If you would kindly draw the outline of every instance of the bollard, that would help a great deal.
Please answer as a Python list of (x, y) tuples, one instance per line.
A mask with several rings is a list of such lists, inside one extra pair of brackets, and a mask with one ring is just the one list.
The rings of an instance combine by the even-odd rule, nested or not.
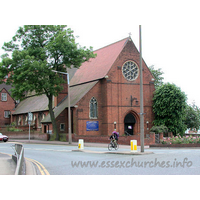
[(130, 141), (131, 147), (131, 152), (137, 152), (137, 140), (132, 140)]
[(78, 145), (78, 149), (84, 149), (84, 140), (83, 139), (79, 139)]

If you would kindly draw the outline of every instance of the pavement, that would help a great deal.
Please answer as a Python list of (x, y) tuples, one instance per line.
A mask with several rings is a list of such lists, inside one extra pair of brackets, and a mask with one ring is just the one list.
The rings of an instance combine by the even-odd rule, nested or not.
[[(12, 158), (12, 155), (8, 154), (0, 153), (0, 175), (15, 175), (15, 172), (17, 164), (15, 162)], [(36, 169), (33, 163), (26, 159), (25, 161), (26, 163), (26, 175), (37, 175)]]
[(13, 175), (15, 174), (16, 164), (12, 158), (12, 156), (8, 154), (6, 154), (0, 153), (0, 175)]
[[(98, 143), (84, 143), (84, 149), (78, 149), (78, 142), (73, 142), (73, 143), (69, 145), (68, 142), (54, 141), (31, 140), (9, 140), (9, 142), (24, 144), (43, 144), (62, 145), (77, 146), (77, 150), (71, 150), (74, 152), (93, 153), (112, 154), (134, 155), (136, 155), (152, 154), (154, 152), (145, 151), (144, 153), (140, 152), (140, 146), (138, 146), (138, 151), (136, 152), (131, 152), (131, 150), (130, 145), (120, 145), (118, 150), (116, 150), (108, 151), (108, 144)], [(12, 155), (8, 154), (0, 153), (0, 175), (13, 175), (15, 174), (16, 164), (12, 159)], [(36, 168), (34, 164), (34, 163), (27, 159), (25, 159), (26, 165), (26, 175), (38, 175)], [(105, 151), (99, 150), (100, 147), (105, 149)], [(145, 146), (145, 149), (149, 148), (149, 146)], [(98, 147), (96, 148), (89, 148), (91, 147)]]

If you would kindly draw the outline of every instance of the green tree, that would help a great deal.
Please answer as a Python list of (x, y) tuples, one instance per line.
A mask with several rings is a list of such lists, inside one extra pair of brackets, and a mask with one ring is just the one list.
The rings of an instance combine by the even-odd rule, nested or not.
[(26, 25), (19, 28), (16, 34), (9, 43), (4, 43), (3, 49), (7, 52), (12, 54), (11, 59), (8, 54), (2, 55), (2, 61), (0, 65), (2, 71), (4, 75), (9, 72), (10, 74), (8, 81), (14, 87), (12, 90), (12, 96), (16, 99), (23, 100), (26, 96), (27, 92), (33, 92), (40, 96), (43, 92), (48, 98), (49, 102), (48, 106), (53, 128), (54, 134), (56, 134), (56, 140), (59, 140), (53, 108), (52, 96), (57, 96), (59, 92), (63, 89), (61, 85), (64, 81), (61, 77), (52, 71), (53, 70), (64, 72), (69, 68), (73, 67), (78, 68), (84, 62), (95, 56), (92, 51), (92, 46), (89, 50), (85, 47), (81, 47), (75, 42), (75, 38), (72, 30), (63, 25)]
[(8, 57), (8, 54), (4, 54), (6, 55), (2, 55), (1, 58), (3, 59), (1, 63), (0, 61), (0, 84), (4, 82), (6, 74), (7, 76), (8, 74), (8, 69), (4, 67), (8, 62), (9, 64), (10, 59), (6, 57)]
[(198, 107), (193, 103), (193, 105), (187, 105), (186, 112), (186, 117), (184, 122), (186, 125), (188, 129), (194, 129), (199, 130), (200, 124), (200, 111)]
[(161, 86), (155, 91), (153, 101), (153, 109), (155, 116), (154, 125), (157, 126), (164, 125), (169, 128), (169, 132), (173, 132), (176, 136), (177, 133), (182, 134), (183, 134), (186, 129), (186, 125), (184, 124), (185, 114), (187, 103), (186, 104), (187, 98), (187, 97), (183, 91), (174, 84), (166, 83)]
[(161, 76), (164, 74), (161, 70), (161, 68), (157, 69), (159, 70), (154, 69), (154, 65), (150, 66), (149, 68), (151, 72), (154, 77), (155, 80), (154, 83), (156, 89), (163, 84), (163, 79), (165, 79)]

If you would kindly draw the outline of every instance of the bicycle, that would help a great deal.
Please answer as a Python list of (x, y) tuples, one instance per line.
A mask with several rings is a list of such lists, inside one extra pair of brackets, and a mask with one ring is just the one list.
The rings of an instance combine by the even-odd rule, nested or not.
[(116, 140), (116, 144), (112, 139), (111, 141), (108, 145), (108, 150), (111, 151), (113, 149), (118, 150), (119, 146), (119, 145)]

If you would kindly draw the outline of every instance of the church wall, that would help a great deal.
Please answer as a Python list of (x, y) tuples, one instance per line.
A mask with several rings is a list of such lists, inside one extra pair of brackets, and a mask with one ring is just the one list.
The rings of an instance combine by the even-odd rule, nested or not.
[[(74, 117), (74, 129), (76, 134), (79, 135), (103, 135), (104, 131), (102, 125), (102, 121), (104, 114), (104, 112), (102, 112), (102, 103), (104, 98), (102, 92), (101, 94), (102, 84), (100, 81), (77, 103), (77, 107), (78, 106), (74, 112), (75, 116)], [(98, 111), (97, 118), (94, 118), (94, 119), (90, 117), (90, 111), (89, 113), (90, 107), (90, 101), (93, 96), (97, 101), (97, 109)], [(87, 130), (87, 122), (94, 122), (94, 123), (98, 122), (99, 126), (99, 129), (97, 130)]]

